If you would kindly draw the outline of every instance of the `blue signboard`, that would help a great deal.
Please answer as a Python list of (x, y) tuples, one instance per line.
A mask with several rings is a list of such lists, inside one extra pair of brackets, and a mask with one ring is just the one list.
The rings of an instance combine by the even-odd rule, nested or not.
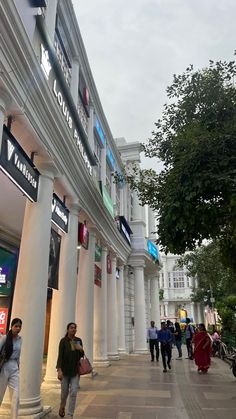
[(159, 260), (159, 255), (158, 250), (155, 244), (150, 240), (147, 241), (148, 248), (148, 252), (155, 260)]
[(108, 161), (110, 165), (112, 170), (115, 170), (115, 160), (113, 156), (112, 152), (108, 147), (107, 151), (107, 155)]
[(98, 134), (100, 139), (103, 146), (105, 147), (105, 136), (101, 127), (99, 120), (96, 117), (96, 121), (95, 124), (96, 130)]

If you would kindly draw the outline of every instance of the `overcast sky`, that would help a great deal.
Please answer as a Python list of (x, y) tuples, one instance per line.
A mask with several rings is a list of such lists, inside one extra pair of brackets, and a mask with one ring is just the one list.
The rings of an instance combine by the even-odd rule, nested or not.
[(108, 122), (114, 137), (124, 136), (127, 141), (137, 141), (144, 142), (149, 138), (154, 127), (154, 123), (161, 115), (163, 104), (167, 101), (165, 89), (172, 81), (172, 75), (182, 73), (189, 64), (193, 64), (195, 68), (201, 68), (208, 65), (209, 59), (218, 60), (233, 60), (236, 47), (236, 0), (73, 0), (74, 6), (93, 75)]

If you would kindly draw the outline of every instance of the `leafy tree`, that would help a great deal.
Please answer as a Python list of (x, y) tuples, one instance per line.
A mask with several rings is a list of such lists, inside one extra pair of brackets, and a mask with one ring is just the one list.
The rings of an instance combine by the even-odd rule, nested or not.
[(215, 305), (226, 329), (231, 329), (235, 325), (236, 301), (236, 289), (236, 274), (229, 268), (225, 268), (221, 261), (220, 257), (221, 251), (218, 242), (214, 241), (206, 245), (197, 248), (192, 252), (185, 255), (179, 259), (178, 263), (181, 267), (185, 266), (188, 275), (198, 281), (193, 287), (192, 300), (198, 302), (203, 302), (211, 307), (211, 297), (214, 297), (215, 301)]
[(147, 170), (135, 171), (126, 177), (132, 188), (136, 189), (143, 204), (147, 204), (157, 211), (157, 226), (158, 240), (163, 250), (177, 254), (181, 254), (188, 250), (192, 250), (205, 239), (217, 239), (221, 249), (220, 256), (226, 265), (231, 266), (236, 270), (236, 91), (234, 80), (236, 73), (236, 65), (234, 61), (226, 62), (216, 62), (210, 61), (208, 68), (195, 71), (193, 66), (189, 66), (183, 74), (178, 76), (174, 75), (173, 84), (166, 89), (169, 103), (165, 105), (162, 117), (156, 124), (156, 129), (148, 143), (144, 148), (146, 156), (155, 157), (162, 160), (165, 168), (158, 174), (153, 170)]

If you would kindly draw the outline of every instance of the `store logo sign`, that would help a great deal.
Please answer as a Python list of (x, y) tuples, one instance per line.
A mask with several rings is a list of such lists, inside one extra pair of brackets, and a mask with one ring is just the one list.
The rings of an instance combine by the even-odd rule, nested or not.
[(32, 162), (28, 156), (21, 147), (15, 138), (7, 128), (5, 125), (3, 129), (2, 145), (0, 157), (0, 168), (21, 191), (32, 201), (37, 201), (38, 188), (39, 178), (39, 172), (35, 168)]
[(52, 67), (50, 63), (49, 54), (47, 50), (46, 50), (42, 44), (41, 45), (41, 66), (45, 75), (48, 81), (49, 77), (49, 75)]
[(6, 284), (7, 277), (6, 273), (3, 272), (3, 269), (0, 265), (0, 284)]
[(52, 221), (58, 228), (64, 232), (68, 232), (69, 212), (69, 211), (64, 204), (59, 198), (56, 194), (53, 194), (52, 207)]

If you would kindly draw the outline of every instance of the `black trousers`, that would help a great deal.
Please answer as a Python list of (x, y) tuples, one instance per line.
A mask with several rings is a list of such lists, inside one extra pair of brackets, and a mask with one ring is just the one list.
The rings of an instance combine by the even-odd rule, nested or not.
[(149, 339), (149, 345), (151, 356), (151, 358), (154, 362), (154, 349), (156, 352), (156, 360), (159, 360), (159, 344), (157, 339)]
[[(164, 369), (166, 369), (168, 363), (169, 364), (171, 360), (171, 353), (172, 355), (171, 348), (171, 344), (168, 343), (166, 344), (161, 343), (161, 351), (163, 366)], [(166, 362), (166, 357), (167, 359), (167, 363)]]
[(189, 359), (190, 357), (191, 359), (193, 354), (191, 353), (193, 352), (192, 348), (192, 344), (191, 340), (193, 339), (189, 338), (186, 338), (186, 345)]

